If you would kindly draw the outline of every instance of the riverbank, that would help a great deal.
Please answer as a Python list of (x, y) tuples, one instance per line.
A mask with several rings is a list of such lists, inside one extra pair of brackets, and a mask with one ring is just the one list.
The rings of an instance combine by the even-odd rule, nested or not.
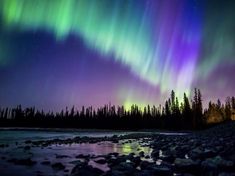
[(102, 175), (106, 176), (111, 175), (164, 175), (235, 175), (235, 122), (225, 123), (206, 130), (188, 133), (141, 132), (135, 133), (118, 133), (111, 136), (112, 132), (96, 136), (77, 135), (77, 133), (70, 137), (66, 135), (60, 138), (58, 135), (48, 138), (37, 138), (33, 137), (12, 143), (1, 143), (0, 148), (0, 165), (1, 173), (6, 176), (14, 174), (21, 175), (32, 175), (43, 176), (52, 175), (83, 176)]

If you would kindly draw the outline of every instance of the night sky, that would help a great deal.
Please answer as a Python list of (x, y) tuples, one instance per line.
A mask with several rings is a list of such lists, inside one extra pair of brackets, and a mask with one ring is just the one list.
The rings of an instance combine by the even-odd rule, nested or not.
[(223, 100), (228, 96), (235, 96), (235, 0), (223, 0), (0, 0), (0, 107), (12, 107), (21, 104), (25, 107), (34, 106), (48, 110), (53, 110), (57, 111), (74, 105), (78, 108), (91, 105), (97, 107), (109, 103), (128, 107), (133, 103), (143, 106), (147, 104), (161, 104), (169, 95), (171, 90), (175, 90), (177, 96), (182, 97), (185, 91), (190, 97), (195, 87), (201, 89), (204, 104), (210, 100), (214, 101), (219, 98)]

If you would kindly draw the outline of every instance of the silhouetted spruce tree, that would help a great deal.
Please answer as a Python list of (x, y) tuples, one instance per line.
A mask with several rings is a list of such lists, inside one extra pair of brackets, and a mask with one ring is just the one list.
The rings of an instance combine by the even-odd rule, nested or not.
[(227, 97), (225, 103), (225, 119), (223, 120), (230, 120), (231, 118), (232, 113), (231, 110), (231, 105), (230, 101), (231, 103), (230, 97)]
[(231, 103), (232, 109), (235, 109), (235, 97), (232, 97), (231, 99)]
[(165, 104), (165, 113), (166, 117), (170, 117), (171, 113), (169, 105), (169, 101), (166, 101)]
[(217, 103), (216, 105), (217, 109), (221, 109), (221, 102), (218, 98)]
[(195, 88), (194, 93), (193, 104), (192, 102), (193, 106), (192, 107), (193, 113), (192, 118), (193, 116), (192, 122), (192, 126), (194, 129), (199, 128), (201, 128), (203, 123), (202, 108), (202, 100), (200, 90)]
[(186, 128), (190, 128), (191, 126), (192, 112), (189, 101), (188, 96), (187, 98), (186, 93), (184, 93), (184, 99), (183, 97), (184, 101), (183, 112), (182, 112), (184, 124)]
[(175, 98), (175, 93), (172, 89), (171, 93), (170, 106), (170, 107), (172, 114), (174, 114), (176, 110), (175, 104), (176, 102), (175, 103), (176, 96)]
[(199, 88), (198, 91), (198, 102), (197, 109), (198, 121), (198, 125), (200, 129), (203, 124), (203, 109), (202, 102), (202, 98), (201, 93)]

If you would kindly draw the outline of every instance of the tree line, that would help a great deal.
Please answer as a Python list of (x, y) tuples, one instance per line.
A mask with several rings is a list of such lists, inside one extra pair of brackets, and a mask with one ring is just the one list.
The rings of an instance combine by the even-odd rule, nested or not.
[(80, 128), (115, 129), (133, 129), (154, 128), (159, 129), (182, 130), (200, 129), (205, 128), (211, 124), (218, 123), (231, 120), (235, 114), (235, 98), (228, 97), (223, 105), (219, 99), (216, 103), (209, 102), (208, 108), (204, 109), (203, 110), (201, 93), (199, 89), (195, 89), (193, 98), (189, 99), (184, 92), (183, 101), (180, 103), (173, 90), (171, 92), (170, 98), (166, 100), (164, 106), (160, 105), (157, 107), (148, 105), (142, 109), (134, 104), (131, 106), (130, 110), (126, 110), (124, 106), (105, 105), (102, 107), (95, 109), (91, 106), (85, 108), (84, 106), (79, 110), (75, 110), (75, 106), (70, 109), (66, 108), (66, 109), (56, 113), (52, 112), (46, 112), (37, 110), (33, 107), (23, 109), (20, 105), (15, 108), (0, 108), (0, 126), (10, 127), (8, 126), (27, 127), (45, 127), (68, 128)]

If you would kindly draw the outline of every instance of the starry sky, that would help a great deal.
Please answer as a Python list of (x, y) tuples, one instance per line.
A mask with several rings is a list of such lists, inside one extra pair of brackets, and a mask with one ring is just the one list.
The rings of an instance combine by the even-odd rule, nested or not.
[(98, 107), (108, 103), (129, 106), (134, 103), (140, 106), (150, 105), (163, 103), (169, 95), (171, 90), (175, 90), (177, 96), (181, 99), (184, 92), (190, 96), (195, 88), (201, 89), (204, 105), (210, 100), (214, 101), (219, 98), (223, 100), (228, 96), (235, 95), (235, 1), (229, 0), (111, 0), (0, 0), (0, 106), (5, 107), (21, 104), (25, 107), (34, 106), (48, 110), (57, 110), (75, 105), (77, 107), (92, 105)]

